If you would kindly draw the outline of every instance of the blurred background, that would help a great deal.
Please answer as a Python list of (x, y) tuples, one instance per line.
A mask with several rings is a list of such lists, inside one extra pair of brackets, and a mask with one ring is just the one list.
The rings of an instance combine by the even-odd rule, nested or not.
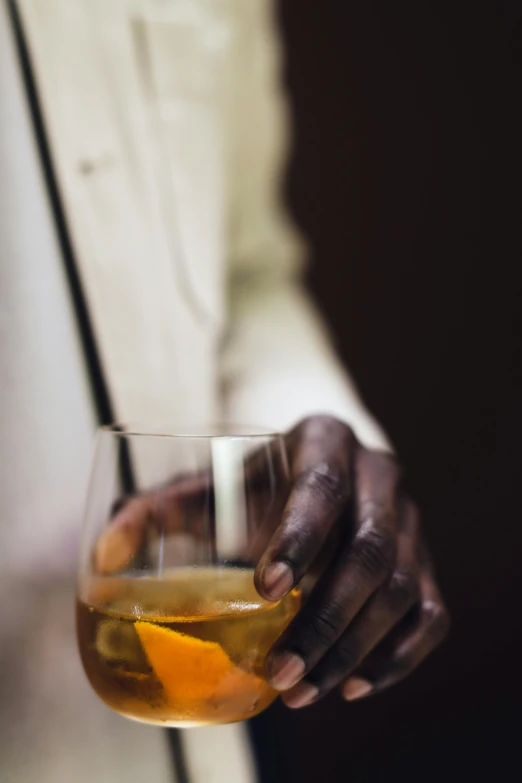
[(515, 0), (478, 0), (472, 4), (455, 2), (301, 0), (279, 3), (288, 60), (286, 76), (294, 112), (295, 146), (287, 187), (292, 208), (315, 251), (311, 284), (331, 322), (342, 353), (359, 384), (366, 402), (386, 427), (406, 465), (410, 489), (422, 507), (426, 532), (437, 563), (439, 577), (453, 616), (453, 629), (443, 648), (400, 688), (356, 705), (343, 705), (338, 697), (294, 714), (277, 707), (271, 713), (277, 730), (260, 717), (279, 762), (270, 772), (273, 781), (440, 781), (517, 774), (522, 701), (520, 584), (522, 541), (519, 484), (522, 407), (521, 338), (521, 186), (522, 6)]

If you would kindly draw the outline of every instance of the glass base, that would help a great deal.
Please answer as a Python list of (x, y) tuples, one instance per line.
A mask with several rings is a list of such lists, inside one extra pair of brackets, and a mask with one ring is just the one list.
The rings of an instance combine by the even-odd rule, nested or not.
[(241, 722), (246, 719), (242, 718), (235, 720), (217, 721), (199, 721), (158, 719), (160, 720), (146, 719), (118, 711), (118, 714), (125, 718), (139, 723), (166, 728), (187, 729), (199, 728), (209, 726), (228, 725)]

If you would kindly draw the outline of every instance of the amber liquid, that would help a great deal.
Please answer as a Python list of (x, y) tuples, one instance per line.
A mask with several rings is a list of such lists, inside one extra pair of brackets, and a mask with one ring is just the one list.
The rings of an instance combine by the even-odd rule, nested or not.
[(85, 671), (93, 688), (110, 707), (125, 716), (149, 723), (177, 726), (189, 726), (225, 723), (243, 720), (259, 713), (276, 698), (277, 694), (264, 680), (263, 670), (265, 658), (272, 645), (295, 615), (300, 605), (300, 592), (295, 590), (280, 602), (272, 603), (262, 600), (254, 587), (253, 571), (229, 568), (207, 568), (203, 569), (174, 569), (159, 578), (94, 577), (81, 589), (77, 607), (77, 626), (80, 651)]

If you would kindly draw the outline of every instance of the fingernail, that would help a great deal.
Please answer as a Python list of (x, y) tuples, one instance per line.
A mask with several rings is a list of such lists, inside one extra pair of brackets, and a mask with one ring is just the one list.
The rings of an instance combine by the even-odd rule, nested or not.
[(319, 693), (318, 688), (308, 683), (304, 682), (300, 683), (293, 689), (291, 693), (285, 693), (283, 697), (284, 704), (293, 709), (297, 709), (308, 705), (316, 699)]
[(362, 698), (370, 693), (373, 689), (372, 684), (363, 678), (351, 677), (345, 684), (343, 688), (343, 695), (346, 700), (351, 701)]
[(292, 588), (294, 579), (291, 568), (285, 562), (277, 562), (269, 565), (265, 570), (263, 574), (263, 585), (267, 596), (273, 600), (279, 600)]
[(286, 653), (276, 658), (270, 669), (270, 674), (269, 681), (273, 688), (280, 691), (287, 690), (297, 683), (302, 677), (305, 671), (305, 666), (304, 662), (299, 656), (290, 653)]

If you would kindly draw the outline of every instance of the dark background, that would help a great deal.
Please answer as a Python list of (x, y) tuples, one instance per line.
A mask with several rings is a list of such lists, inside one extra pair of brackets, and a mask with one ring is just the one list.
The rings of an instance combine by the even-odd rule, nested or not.
[(286, 76), (294, 112), (296, 144), (289, 174), (289, 201), (315, 252), (311, 283), (338, 337), (339, 347), (367, 402), (389, 432), (405, 464), (411, 490), (423, 509), (424, 523), (454, 624), (446, 645), (401, 687), (358, 704), (344, 705), (338, 697), (295, 714), (278, 706), (260, 721), (269, 750), (261, 761), (270, 782), (345, 781), (432, 781), (521, 779), (518, 743), (522, 736), (521, 560), (520, 445), (522, 438), (521, 315), (522, 201), (521, 196), (522, 4), (515, 2), (411, 2), (379, 0), (281, 0), (280, 16), (287, 49)]

